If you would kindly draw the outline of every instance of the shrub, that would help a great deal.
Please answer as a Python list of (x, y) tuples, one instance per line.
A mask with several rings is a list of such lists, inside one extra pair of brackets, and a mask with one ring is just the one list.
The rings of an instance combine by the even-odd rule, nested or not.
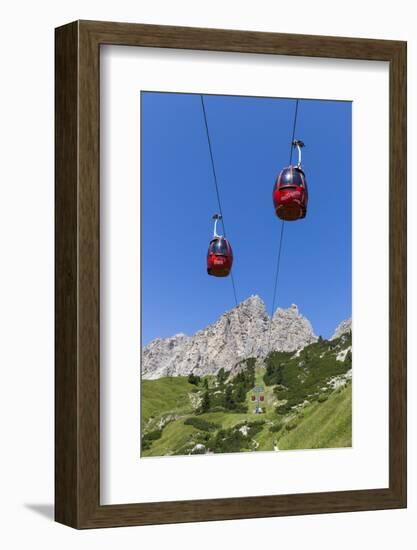
[(196, 448), (194, 447), (190, 452), (190, 454), (195, 455), (201, 455), (206, 453), (206, 449), (204, 445), (203, 444), (200, 448)]
[(219, 424), (214, 423), (210, 422), (198, 417), (189, 417), (184, 421), (184, 425), (190, 425), (199, 430), (207, 432), (213, 431), (221, 427)]
[(200, 377), (195, 375), (192, 373), (190, 373), (188, 377), (188, 381), (190, 384), (197, 385), (200, 383)]
[(226, 430), (223, 429), (218, 431), (216, 435), (209, 443), (209, 447), (213, 452), (217, 453), (238, 452), (245, 448), (249, 448), (249, 441), (248, 437), (243, 435), (239, 430), (232, 429)]
[(252, 437), (261, 431), (262, 431), (265, 420), (261, 420), (250, 422), (247, 424), (249, 428), (248, 435), (248, 437)]
[[(329, 349), (338, 350), (342, 343), (344, 348), (351, 344), (351, 335), (344, 335), (343, 342), (341, 338), (330, 342), (322, 338), (316, 342), (307, 346), (296, 355), (292, 352), (271, 352), (265, 360), (266, 370), (264, 381), (266, 385), (275, 385), (274, 394), (278, 400), (297, 400), (294, 405), (300, 403), (314, 395), (322, 392), (321, 388), (333, 377), (345, 374), (349, 369), (351, 365), (350, 355), (348, 353), (345, 362), (336, 361), (336, 355), (334, 351), (329, 353)], [(283, 407), (277, 411), (286, 414), (290, 407)], [(298, 365), (305, 364), (305, 368), (301, 370)]]
[(266, 420), (264, 419), (259, 419), (246, 423), (250, 426), (263, 426), (266, 422)]
[[(253, 442), (251, 438), (256, 434), (261, 431), (265, 423), (264, 419), (260, 419), (249, 422), (240, 422), (231, 428), (225, 429), (219, 429), (209, 440), (206, 447), (215, 453), (239, 452), (240, 451), (249, 449), (253, 449)], [(241, 431), (242, 427), (246, 427), (246, 430)]]
[(235, 430), (239, 430), (246, 425), (247, 429), (247, 437), (251, 437), (262, 430), (263, 426), (264, 425), (266, 421), (264, 419), (260, 419), (255, 421), (247, 422), (245, 421), (237, 424), (232, 428)]
[(226, 411), (225, 407), (224, 407), (220, 405), (215, 405), (210, 408), (210, 412), (224, 412)]
[(326, 394), (321, 394), (318, 398), (318, 402), (320, 403), (324, 402), (328, 399), (328, 395)]
[(228, 377), (228, 373), (223, 369), (225, 368), (221, 368), (218, 372), (217, 374), (217, 378), (218, 382), (220, 385), (224, 383)]
[(162, 429), (157, 429), (155, 430), (154, 430), (145, 434), (144, 434), (143, 438), (148, 439), (146, 440), (153, 441), (159, 439), (162, 435)]
[(275, 410), (277, 414), (278, 414), (284, 415), (291, 411), (291, 407), (288, 402), (287, 403), (277, 406)]
[(243, 414), (248, 412), (248, 408), (246, 405), (242, 404), (236, 404), (234, 407), (233, 412), (236, 413), (243, 413)]
[(232, 385), (228, 384), (225, 391), (224, 397), (224, 401), (226, 409), (230, 410), (234, 409), (236, 403), (235, 402), (233, 395), (233, 389)]
[(291, 411), (294, 406), (298, 405), (303, 401), (302, 398), (298, 397), (292, 397), (284, 404), (277, 407), (276, 410), (277, 414), (286, 414)]
[(158, 439), (162, 436), (162, 429), (158, 429), (147, 433), (143, 434), (142, 439), (142, 450), (146, 450), (150, 448), (152, 444), (152, 442)]
[(269, 428), (269, 430), (272, 434), (273, 433), (279, 432), (282, 428), (283, 427), (283, 423), (282, 422), (278, 422), (274, 424)]
[(295, 420), (291, 420), (285, 424), (285, 429), (288, 431), (290, 431), (297, 427), (298, 424), (297, 423)]
[(204, 413), (205, 412), (209, 411), (211, 405), (211, 401), (208, 389), (206, 389), (203, 395), (203, 396), (200, 408), (200, 412)]

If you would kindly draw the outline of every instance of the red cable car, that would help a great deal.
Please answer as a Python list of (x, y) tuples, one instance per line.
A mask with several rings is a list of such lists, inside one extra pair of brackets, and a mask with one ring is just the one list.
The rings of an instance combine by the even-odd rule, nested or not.
[(304, 218), (306, 216), (308, 199), (308, 191), (306, 178), (301, 166), (301, 149), (305, 144), (299, 140), (294, 140), (292, 145), (298, 149), (298, 164), (295, 166), (290, 166), (283, 169), (278, 176), (273, 189), (273, 199), (276, 215), (281, 219), (287, 221), (292, 221)]
[(212, 276), (219, 277), (224, 277), (228, 276), (231, 270), (233, 262), (233, 255), (231, 247), (227, 239), (222, 236), (217, 234), (217, 224), (220, 219), (222, 219), (221, 215), (216, 214), (212, 217), (215, 221), (213, 238), (210, 242), (207, 257), (207, 273)]

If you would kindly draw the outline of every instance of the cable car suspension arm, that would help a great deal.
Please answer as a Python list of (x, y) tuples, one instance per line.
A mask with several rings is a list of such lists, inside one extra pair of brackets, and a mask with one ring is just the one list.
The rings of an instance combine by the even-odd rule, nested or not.
[(215, 219), (214, 225), (213, 238), (217, 238), (222, 236), (220, 235), (218, 235), (217, 232), (217, 224), (219, 220), (222, 220), (222, 215), (220, 214), (214, 214), (213, 217), (214, 221)]
[(292, 142), (293, 147), (298, 149), (298, 160), (297, 167), (301, 169), (301, 161), (302, 159), (301, 148), (305, 146), (303, 141), (294, 139)]

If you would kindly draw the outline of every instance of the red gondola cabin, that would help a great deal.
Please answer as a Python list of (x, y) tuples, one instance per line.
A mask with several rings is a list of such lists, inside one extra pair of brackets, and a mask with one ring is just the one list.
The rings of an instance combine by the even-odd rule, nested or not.
[(290, 166), (283, 169), (278, 176), (273, 189), (273, 199), (276, 215), (281, 219), (288, 221), (292, 221), (304, 218), (306, 215), (308, 199), (308, 192), (306, 179), (303, 170), (296, 166)]
[(216, 236), (211, 240), (207, 255), (207, 273), (212, 276), (219, 277), (224, 277), (228, 276), (231, 270), (233, 262), (233, 255), (231, 247), (227, 239), (221, 236)]
[(282, 170), (278, 176), (273, 189), (273, 199), (276, 215), (281, 219), (287, 221), (292, 221), (304, 218), (306, 216), (308, 199), (308, 192), (306, 179), (301, 164), (301, 149), (305, 144), (300, 140), (294, 140), (291, 145), (298, 150), (298, 162), (296, 166), (290, 166)]

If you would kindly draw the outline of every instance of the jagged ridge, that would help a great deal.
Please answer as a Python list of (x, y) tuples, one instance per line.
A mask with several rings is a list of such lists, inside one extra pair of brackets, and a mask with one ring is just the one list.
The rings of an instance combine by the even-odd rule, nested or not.
[(230, 372), (240, 360), (252, 357), (264, 357), (271, 351), (293, 351), (301, 349), (317, 340), (310, 322), (300, 314), (296, 304), (287, 309), (277, 309), (273, 316), (271, 324), (263, 300), (255, 294), (235, 307), (222, 315), (216, 322), (191, 336), (180, 334), (164, 339), (156, 339), (142, 349), (142, 377), (146, 379), (155, 379), (164, 376), (186, 376), (192, 372), (197, 375), (215, 374), (221, 367)]
[(348, 333), (352, 331), (352, 322), (351, 318), (346, 320), (342, 321), (336, 328), (331, 340), (338, 338), (344, 334)]

